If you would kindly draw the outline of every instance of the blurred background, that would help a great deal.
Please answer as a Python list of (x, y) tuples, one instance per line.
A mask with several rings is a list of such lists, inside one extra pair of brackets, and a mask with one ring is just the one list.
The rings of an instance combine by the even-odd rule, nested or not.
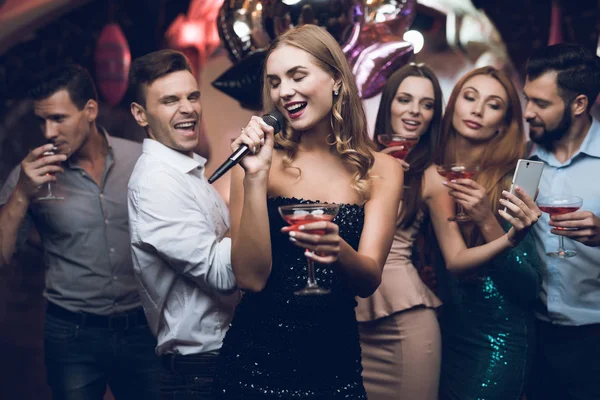
[[(97, 84), (101, 98), (99, 123), (112, 135), (142, 141), (145, 135), (130, 115), (127, 89), (127, 73), (132, 59), (161, 48), (173, 48), (183, 51), (190, 60), (201, 86), (204, 124), (202, 142), (197, 151), (209, 159), (207, 173), (211, 173), (230, 153), (229, 144), (252, 114), (260, 114), (260, 72), (265, 49), (274, 38), (294, 26), (311, 23), (323, 26), (339, 41), (353, 69), (372, 130), (382, 86), (394, 70), (411, 61), (428, 63), (438, 75), (446, 99), (457, 80), (470, 69), (491, 64), (510, 73), (518, 88), (522, 87), (523, 71), (528, 56), (537, 48), (562, 41), (580, 43), (599, 53), (600, 0), (226, 0), (7, 0), (0, 0), (0, 183), (4, 181), (11, 169), (21, 161), (30, 149), (42, 144), (42, 136), (25, 95), (29, 79), (33, 74), (58, 63), (75, 62), (89, 69)], [(17, 257), (12, 266), (0, 270), (0, 399), (50, 399), (50, 393), (46, 386), (42, 347), (44, 266), (38, 249), (29, 248)], [(229, 179), (227, 175), (214, 184), (227, 202)]]

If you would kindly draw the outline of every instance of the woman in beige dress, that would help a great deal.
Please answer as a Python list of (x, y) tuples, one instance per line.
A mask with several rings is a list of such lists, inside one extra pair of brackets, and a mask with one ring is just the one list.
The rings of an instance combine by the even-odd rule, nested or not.
[[(358, 299), (357, 316), (361, 341), (364, 384), (369, 400), (436, 400), (438, 394), (441, 352), (441, 342), (436, 310), (442, 303), (421, 280), (411, 261), (412, 249), (424, 217), (429, 214), (448, 270), (455, 273), (466, 272), (484, 263), (521, 240), (537, 219), (536, 206), (530, 198), (524, 198), (519, 208), (511, 202), (510, 207), (519, 218), (503, 213), (502, 217), (514, 227), (506, 234), (482, 246), (467, 248), (456, 222), (447, 221), (454, 213), (455, 205), (432, 161), (433, 154), (438, 145), (442, 113), (442, 95), (438, 81), (428, 66), (411, 64), (395, 72), (388, 81), (384, 89), (376, 123), (375, 136), (392, 133), (406, 137), (420, 137), (419, 141), (408, 155), (406, 162), (399, 160), (405, 168), (405, 187), (393, 243), (383, 271), (382, 283), (373, 295), (366, 299)], [(505, 198), (516, 201), (515, 195), (507, 194)], [(393, 148), (384, 149), (380, 146), (381, 151), (392, 152)]]

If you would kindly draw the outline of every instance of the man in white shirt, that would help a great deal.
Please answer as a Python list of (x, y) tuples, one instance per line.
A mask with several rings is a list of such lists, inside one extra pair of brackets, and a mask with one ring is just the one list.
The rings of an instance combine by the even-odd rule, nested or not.
[(158, 341), (156, 351), (162, 358), (161, 395), (170, 399), (210, 399), (214, 367), (222, 341), (232, 316), (238, 297), (230, 260), (229, 218), (226, 205), (204, 177), (205, 159), (193, 152), (198, 143), (201, 118), (200, 94), (197, 82), (184, 55), (173, 50), (160, 50), (134, 60), (129, 75), (130, 87), (135, 97), (130, 109), (138, 124), (146, 129), (149, 138), (144, 140), (143, 152), (134, 169), (129, 182), (128, 201), (133, 261), (143, 305), (151, 328)]

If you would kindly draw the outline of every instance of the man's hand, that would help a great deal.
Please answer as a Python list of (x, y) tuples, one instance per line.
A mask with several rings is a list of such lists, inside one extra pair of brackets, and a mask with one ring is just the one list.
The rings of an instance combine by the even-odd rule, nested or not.
[(600, 218), (589, 211), (578, 211), (559, 215), (551, 216), (549, 225), (553, 226), (551, 233), (567, 237), (580, 242), (587, 246), (594, 247), (600, 246)]
[(43, 153), (54, 151), (54, 144), (46, 144), (32, 150), (21, 163), (21, 170), (18, 182), (16, 188), (20, 193), (29, 199), (33, 198), (38, 192), (41, 186), (49, 182), (56, 181), (55, 173), (64, 172), (63, 167), (55, 164), (65, 161), (67, 156), (63, 154), (48, 155), (44, 156)]

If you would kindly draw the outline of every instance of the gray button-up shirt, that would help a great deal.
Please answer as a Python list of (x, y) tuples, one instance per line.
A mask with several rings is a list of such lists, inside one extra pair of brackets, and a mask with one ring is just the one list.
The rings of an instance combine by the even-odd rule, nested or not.
[[(23, 244), (31, 225), (35, 225), (41, 237), (47, 269), (45, 295), (48, 300), (66, 309), (104, 315), (126, 311), (141, 305), (132, 266), (129, 234), (127, 200), (127, 184), (134, 166), (143, 148), (139, 143), (112, 137), (105, 133), (109, 148), (100, 186), (81, 168), (69, 160), (63, 163), (64, 173), (57, 176), (58, 180), (54, 185), (54, 192), (65, 199), (31, 203), (25, 220), (21, 228), (17, 245)], [(0, 206), (5, 204), (17, 183), (20, 171), (19, 165), (12, 172), (0, 192)]]

